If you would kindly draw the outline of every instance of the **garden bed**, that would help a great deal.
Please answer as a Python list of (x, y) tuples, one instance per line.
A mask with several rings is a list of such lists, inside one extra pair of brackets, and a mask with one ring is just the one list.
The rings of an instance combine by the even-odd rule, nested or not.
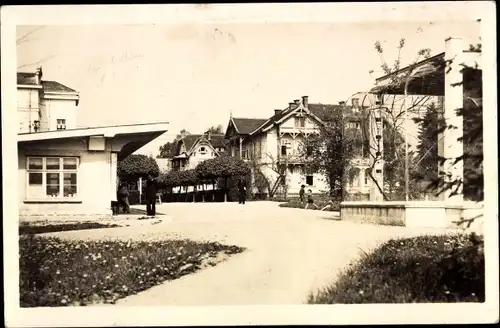
[(87, 305), (99, 303), (114, 303), (119, 299), (139, 292), (169, 280), (175, 279), (203, 268), (210, 260), (225, 254), (229, 255), (243, 252), (242, 248), (235, 246), (227, 246), (212, 242), (195, 242), (187, 240), (173, 240), (149, 242), (119, 241), (69, 241), (51, 237), (47, 238), (30, 235), (20, 237), (20, 307)]
[(120, 225), (114, 224), (104, 224), (96, 222), (78, 222), (58, 223), (32, 222), (34, 223), (25, 222), (21, 222), (19, 228), (19, 235), (34, 234), (46, 233), (66, 231), (80, 230), (97, 229), (108, 228), (121, 227)]
[(427, 236), (392, 240), (382, 245), (370, 254), (365, 254), (361, 260), (353, 264), (339, 276), (335, 284), (309, 297), (309, 304), (348, 304), (371, 303), (414, 303), (437, 302), (485, 302), (485, 278), (484, 255), (481, 244), (470, 239), (472, 235), (457, 234), (445, 236)]

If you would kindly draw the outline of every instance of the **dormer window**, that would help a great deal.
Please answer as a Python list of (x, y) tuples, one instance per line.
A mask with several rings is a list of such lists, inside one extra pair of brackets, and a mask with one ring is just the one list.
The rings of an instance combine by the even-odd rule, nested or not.
[(203, 155), (207, 153), (205, 152), (207, 152), (205, 147), (203, 145), (202, 148), (201, 146), (199, 150), (200, 154), (202, 154)]

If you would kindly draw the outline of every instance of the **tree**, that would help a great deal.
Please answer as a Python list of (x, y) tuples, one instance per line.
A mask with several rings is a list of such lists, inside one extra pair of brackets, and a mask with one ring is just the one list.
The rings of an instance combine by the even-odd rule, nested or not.
[(176, 146), (177, 146), (178, 141), (184, 137), (191, 134), (185, 129), (182, 129), (176, 136), (173, 141), (169, 142), (167, 142), (163, 145), (159, 147), (159, 153), (156, 158), (171, 158)]
[(224, 130), (223, 125), (220, 124), (216, 126), (212, 126), (206, 131), (209, 132), (210, 132), (214, 134), (223, 134), (224, 132)]
[(118, 162), (117, 169), (117, 175), (121, 181), (125, 181), (130, 183), (134, 183), (140, 178), (147, 178), (149, 174), (156, 178), (160, 172), (158, 165), (155, 159), (141, 154), (133, 154), (126, 157), (123, 161)]
[(225, 201), (227, 201), (227, 197), (230, 187), (231, 178), (245, 178), (249, 186), (251, 169), (249, 165), (242, 160), (229, 156), (222, 156), (210, 159), (209, 159), (199, 163), (196, 168), (198, 178), (202, 181), (210, 181), (213, 183), (220, 178), (225, 191)]
[(324, 174), (330, 189), (330, 196), (338, 200), (342, 199), (344, 182), (344, 169), (349, 166), (349, 159), (353, 156), (350, 150), (355, 139), (348, 133), (344, 135), (343, 120), (343, 112), (344, 106), (340, 106), (337, 111), (323, 113), (320, 115), (324, 124), (319, 126), (320, 134), (314, 134), (307, 137), (302, 145), (301, 154), (305, 160), (305, 171), (309, 173), (320, 172)]
[(419, 126), (417, 152), (416, 164), (418, 173), (415, 178), (427, 181), (432, 181), (438, 178), (439, 165), (438, 146), (438, 133), (442, 128), (444, 123), (440, 117), (439, 113), (439, 109), (433, 101), (427, 108), (426, 112), (422, 118), (414, 118), (414, 120)]

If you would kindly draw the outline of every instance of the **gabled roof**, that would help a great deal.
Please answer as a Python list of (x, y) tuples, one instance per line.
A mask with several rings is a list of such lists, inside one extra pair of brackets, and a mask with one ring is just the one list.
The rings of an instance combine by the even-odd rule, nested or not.
[(267, 121), (267, 119), (251, 118), (231, 118), (232, 121), (238, 134), (250, 134), (262, 125)]
[(225, 148), (224, 139), (224, 135), (220, 134), (212, 134), (209, 141), (206, 136), (207, 135), (201, 134), (190, 134), (185, 136), (176, 142), (173, 146), (171, 150), (171, 157), (178, 156), (178, 151), (179, 153), (181, 143), (184, 143), (185, 148), (187, 153), (189, 153), (193, 147), (195, 145), (202, 140), (204, 140), (210, 143), (212, 147), (217, 148)]
[[(264, 131), (282, 120), (287, 116), (291, 114), (295, 111), (305, 107), (301, 105), (300, 106), (290, 107), (290, 106), (285, 109), (281, 110), (280, 112), (276, 113), (257, 129), (250, 134), (255, 134)], [(321, 110), (325, 111), (329, 108), (324, 106), (336, 106), (334, 105), (312, 104), (308, 104), (308, 108), (305, 108), (308, 111), (316, 118), (320, 121), (323, 120), (314, 112), (320, 112)], [(309, 109), (313, 107), (313, 110)]]

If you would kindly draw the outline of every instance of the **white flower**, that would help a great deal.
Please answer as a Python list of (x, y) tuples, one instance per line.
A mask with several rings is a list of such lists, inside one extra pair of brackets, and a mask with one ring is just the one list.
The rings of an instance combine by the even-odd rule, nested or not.
[(365, 293), (363, 292), (365, 291), (361, 290), (360, 289), (359, 294), (363, 295)]

